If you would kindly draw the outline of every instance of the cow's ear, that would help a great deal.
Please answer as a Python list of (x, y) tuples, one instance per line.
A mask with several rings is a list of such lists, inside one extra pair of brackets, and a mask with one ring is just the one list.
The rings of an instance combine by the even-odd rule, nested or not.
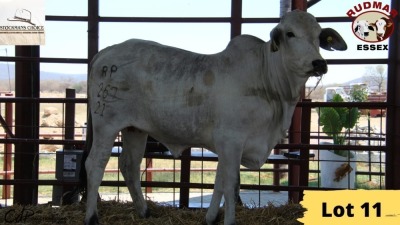
[(278, 27), (276, 27), (271, 31), (270, 36), (271, 40), (270, 41), (271, 51), (274, 52), (278, 51), (279, 49), (280, 42), (282, 33), (280, 28)]
[(331, 51), (336, 50), (343, 51), (347, 49), (347, 45), (343, 38), (342, 38), (338, 32), (331, 28), (323, 28), (321, 32), (319, 37), (320, 41), (320, 47), (326, 50)]
[(368, 29), (372, 31), (374, 31), (374, 24), (370, 23), (372, 24), (369, 24)]

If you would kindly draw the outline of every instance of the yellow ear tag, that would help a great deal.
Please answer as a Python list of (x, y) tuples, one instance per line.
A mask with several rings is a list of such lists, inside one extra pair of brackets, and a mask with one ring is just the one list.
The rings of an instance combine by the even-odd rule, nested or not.
[(332, 36), (328, 36), (327, 38), (327, 42), (330, 43), (332, 43), (333, 39)]

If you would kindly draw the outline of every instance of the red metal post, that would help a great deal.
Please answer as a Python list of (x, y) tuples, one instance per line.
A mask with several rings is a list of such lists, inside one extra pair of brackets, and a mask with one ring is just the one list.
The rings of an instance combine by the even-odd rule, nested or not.
[[(292, 144), (297, 144), (301, 143), (301, 129), (302, 131), (301, 124), (302, 112), (301, 108), (297, 107), (295, 108), (294, 114), (292, 118), (292, 122), (291, 126), (289, 130), (289, 143)], [(291, 184), (295, 185), (299, 184), (300, 168), (298, 165), (293, 165), (289, 164), (289, 184)], [(307, 9), (307, 0), (292, 0), (292, 10), (298, 9), (301, 10), (306, 11)], [(300, 197), (298, 192), (289, 192), (289, 200), (290, 200), (297, 203), (299, 202)], [(305, 88), (303, 88), (301, 94), (300, 99), (304, 99), (305, 97)]]
[(185, 207), (188, 208), (189, 206), (189, 195), (190, 191), (188, 186), (186, 185), (190, 183), (190, 171), (191, 161), (190, 159), (191, 151), (192, 150), (188, 149), (182, 153), (181, 158), (181, 181), (180, 181), (182, 185), (180, 188), (180, 206), (181, 208)]
[(292, 10), (298, 9), (300, 10), (307, 11), (307, 0), (292, 0)]
[[(11, 171), (12, 169), (12, 144), (5, 144), (3, 168), (3, 171)], [(8, 125), (10, 128), (10, 130), (12, 130), (13, 118), (13, 104), (9, 102), (5, 103), (5, 120)], [(3, 189), (2, 198), (5, 199), (9, 199), (10, 197), (11, 190), (9, 185), (3, 185)], [(7, 180), (11, 179), (11, 174), (7, 173), (4, 175), (4, 179)], [(11, 93), (6, 93), (5, 96), (13, 96), (13, 94)], [(6, 134), (5, 138), (9, 138), (9, 134)]]
[[(146, 180), (147, 182), (151, 182), (152, 180), (153, 175), (151, 169), (153, 168), (152, 158), (146, 158)], [(146, 187), (145, 190), (146, 193), (152, 193), (152, 187)], [(150, 170), (148, 170), (149, 168)]]

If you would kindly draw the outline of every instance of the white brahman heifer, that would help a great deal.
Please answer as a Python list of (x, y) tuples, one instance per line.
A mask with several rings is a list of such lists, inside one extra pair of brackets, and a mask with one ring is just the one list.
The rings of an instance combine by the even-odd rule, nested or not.
[(364, 20), (360, 20), (356, 22), (354, 28), (354, 32), (359, 38), (364, 40), (365, 39), (369, 36), (369, 32), (372, 31), (374, 31), (374, 27), (371, 25), (370, 25), (368, 21)]
[(89, 225), (98, 224), (97, 205), (98, 189), (117, 134), (122, 131), (123, 149), (120, 159), (120, 168), (132, 197), (135, 208), (141, 217), (149, 217), (149, 212), (141, 191), (140, 178), (140, 164), (144, 154), (148, 134), (162, 143), (177, 157), (188, 147), (203, 147), (211, 150), (218, 154), (218, 165), (213, 195), (206, 217), (207, 225), (215, 224), (222, 196), (225, 200), (224, 225), (235, 225), (235, 203), (239, 186), (239, 177), (240, 165), (253, 169), (260, 168), (266, 161), (272, 149), (283, 136), (289, 127), (293, 112), (300, 95), (300, 91), (310, 76), (319, 76), (327, 72), (327, 64), (319, 52), (319, 47), (329, 50), (344, 50), (348, 47), (339, 34), (331, 28), (322, 29), (312, 15), (301, 11), (294, 11), (287, 14), (271, 32), (271, 41), (265, 42), (253, 36), (242, 35), (232, 39), (225, 50), (219, 53), (210, 55), (198, 54), (148, 41), (133, 39), (107, 48), (98, 53), (91, 64), (90, 71), (88, 96), (90, 108), (89, 126), (93, 132), (91, 150), (86, 162), (88, 184), (87, 191), (87, 204), (85, 223)]

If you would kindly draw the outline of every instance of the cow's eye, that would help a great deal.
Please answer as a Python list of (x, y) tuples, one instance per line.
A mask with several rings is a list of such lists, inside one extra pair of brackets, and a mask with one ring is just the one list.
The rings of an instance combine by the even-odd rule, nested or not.
[(286, 33), (287, 37), (291, 38), (296, 36), (294, 34), (293, 32), (288, 32)]

